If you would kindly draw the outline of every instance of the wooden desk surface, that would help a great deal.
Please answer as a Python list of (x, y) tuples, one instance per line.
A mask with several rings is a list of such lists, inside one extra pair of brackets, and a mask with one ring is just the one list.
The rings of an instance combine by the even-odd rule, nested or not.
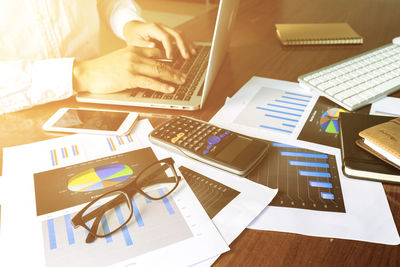
[[(144, 112), (153, 112), (173, 114), (182, 114), (208, 120), (212, 117), (223, 104), (227, 96), (231, 96), (254, 75), (296, 82), (298, 76), (349, 57), (356, 55), (391, 42), (393, 38), (400, 35), (400, 1), (394, 0), (242, 0), (240, 6), (228, 56), (222, 67), (204, 108), (199, 111), (192, 112), (153, 110), (142, 108), (118, 107), (106, 107)], [(346, 240), (311, 237), (293, 234), (267, 231), (246, 230), (231, 244), (231, 251), (221, 256), (214, 266), (333, 266), (341, 265), (356, 266), (400, 266), (400, 247)], [(283, 47), (277, 37), (274, 25), (278, 23), (312, 23), (315, 22), (348, 22), (364, 39), (364, 45), (301, 46)], [(0, 116), (0, 147), (12, 146), (62, 136), (61, 134), (50, 134), (42, 131), (41, 126), (58, 108), (66, 106), (103, 107), (103, 106), (78, 103), (72, 98), (27, 110)], [(204, 41), (211, 40), (216, 15), (216, 11), (212, 11), (179, 27), (193, 40)], [(400, 186), (384, 185), (394, 219), (399, 231), (400, 225)], [(400, 97), (400, 91), (392, 95)]]

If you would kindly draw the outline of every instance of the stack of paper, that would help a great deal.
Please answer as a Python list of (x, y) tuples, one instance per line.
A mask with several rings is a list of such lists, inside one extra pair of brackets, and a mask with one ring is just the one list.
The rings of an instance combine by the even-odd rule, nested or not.
[(400, 239), (381, 183), (346, 178), (342, 172), (342, 165), (340, 153), (339, 130), (337, 126), (340, 109), (333, 103), (315, 93), (302, 89), (297, 83), (293, 83), (257, 77), (253, 77), (231, 98), (227, 100), (225, 104), (212, 119), (211, 123), (234, 131), (272, 141), (273, 148), (264, 161), (248, 178), (259, 183), (278, 190), (277, 196), (249, 227), (254, 229), (278, 231), (325, 237), (350, 239), (387, 244), (400, 244)]
[(189, 186), (184, 180), (173, 194), (163, 201), (149, 201), (139, 194), (135, 195), (133, 201), (137, 207), (134, 212), (135, 217), (127, 227), (108, 238), (99, 238), (91, 244), (84, 243), (87, 233), (82, 227), (74, 229), (69, 220), (90, 200), (113, 187), (90, 190), (79, 190), (79, 185), (70, 185), (70, 178), (83, 173), (87, 174), (88, 179), (93, 176), (93, 167), (114, 164), (129, 164), (135, 172), (151, 162), (171, 156), (171, 154), (156, 147), (151, 148), (147, 137), (152, 128), (148, 121), (141, 121), (131, 135), (123, 136), (73, 135), (25, 145), (4, 149), (4, 172), (1, 189), (2, 223), (0, 239), (3, 265), (12, 262), (16, 265), (83, 266), (127, 265), (134, 264), (140, 266), (186, 266), (198, 264), (209, 265), (221, 254), (229, 250), (228, 246), (265, 207), (275, 195), (276, 191), (213, 168), (201, 165), (186, 159), (174, 156), (177, 169), (185, 163), (185, 167), (211, 178), (217, 177), (214, 181), (237, 193), (226, 202), (219, 200), (212, 221)]

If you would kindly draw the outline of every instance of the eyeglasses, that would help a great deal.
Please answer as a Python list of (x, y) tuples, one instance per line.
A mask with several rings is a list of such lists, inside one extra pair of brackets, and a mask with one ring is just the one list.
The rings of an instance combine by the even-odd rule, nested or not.
[(111, 235), (126, 226), (132, 217), (133, 213), (133, 196), (138, 193), (151, 200), (159, 200), (164, 198), (171, 194), (177, 187), (181, 179), (177, 174), (174, 165), (174, 160), (171, 158), (166, 158), (150, 165), (141, 171), (134, 180), (122, 188), (106, 193), (100, 196), (92, 201), (73, 217), (71, 221), (74, 228), (81, 226), (85, 228), (89, 233), (86, 239), (86, 243), (91, 243), (98, 237), (106, 237)]

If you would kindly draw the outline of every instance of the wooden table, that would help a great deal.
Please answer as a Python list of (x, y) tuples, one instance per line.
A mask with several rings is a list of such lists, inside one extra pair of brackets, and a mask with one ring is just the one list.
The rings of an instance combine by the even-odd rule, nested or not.
[[(300, 75), (391, 42), (393, 38), (400, 35), (400, 1), (395, 0), (247, 0), (242, 0), (239, 11), (228, 55), (214, 84), (205, 106), (202, 110), (191, 112), (156, 110), (114, 106), (109, 108), (131, 110), (141, 112), (155, 112), (175, 115), (182, 114), (208, 120), (221, 108), (227, 96), (231, 96), (254, 75), (265, 77), (296, 82)], [(214, 266), (334, 266), (342, 265), (355, 266), (400, 266), (400, 247), (346, 240), (311, 237), (294, 234), (265, 231), (246, 230), (231, 244), (231, 251), (221, 256)], [(274, 24), (279, 23), (312, 23), (315, 22), (348, 22), (364, 39), (363, 45), (298, 46), (286, 47), (282, 46), (276, 34)], [(65, 100), (36, 107), (32, 109), (0, 116), (0, 146), (4, 147), (22, 144), (62, 136), (62, 134), (50, 134), (43, 131), (40, 126), (59, 108), (64, 106), (101, 107), (105, 106), (78, 103), (73, 99)], [(216, 14), (215, 10), (203, 15), (179, 27), (194, 41), (211, 41)], [(400, 185), (384, 185), (392, 213), (398, 229), (400, 228)], [(400, 91), (392, 95), (400, 98)]]

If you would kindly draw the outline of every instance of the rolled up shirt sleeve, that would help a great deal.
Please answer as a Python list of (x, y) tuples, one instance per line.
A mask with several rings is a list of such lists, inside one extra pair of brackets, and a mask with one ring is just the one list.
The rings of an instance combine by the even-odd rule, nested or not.
[(123, 33), (123, 28), (126, 23), (133, 20), (138, 21), (145, 21), (141, 16), (141, 10), (139, 6), (134, 1), (130, 0), (98, 0), (98, 6), (99, 12), (101, 16), (107, 22), (108, 22), (113, 32), (117, 36), (121, 39), (125, 40)]
[(57, 59), (50, 59), (33, 61), (25, 60), (12, 61), (4, 62), (0, 62), (0, 69), (3, 78), (0, 78), (0, 114), (30, 108), (36, 105), (42, 104), (53, 101), (65, 99), (73, 95), (72, 80), (73, 58), (59, 58)]

